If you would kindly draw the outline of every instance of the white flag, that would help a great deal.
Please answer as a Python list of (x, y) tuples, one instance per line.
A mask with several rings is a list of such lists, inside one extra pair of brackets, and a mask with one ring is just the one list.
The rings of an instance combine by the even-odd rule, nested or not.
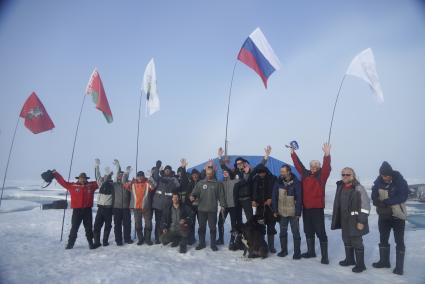
[(356, 56), (351, 62), (345, 74), (358, 77), (362, 79), (367, 82), (374, 93), (377, 97), (380, 102), (384, 102), (383, 93), (381, 87), (376, 69), (376, 66), (373, 53), (371, 48), (367, 48)]
[(157, 89), (156, 74), (154, 61), (153, 57), (149, 62), (146, 68), (144, 73), (143, 84), (143, 90), (147, 97), (146, 103), (146, 107), (150, 115), (160, 110), (160, 103), (158, 94)]

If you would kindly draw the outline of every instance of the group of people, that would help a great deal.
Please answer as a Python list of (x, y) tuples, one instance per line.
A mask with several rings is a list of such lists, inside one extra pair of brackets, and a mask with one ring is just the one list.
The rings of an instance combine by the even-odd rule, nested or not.
[[(77, 182), (66, 182), (56, 170), (52, 171), (53, 177), (71, 193), (72, 224), (66, 249), (72, 249), (76, 240), (79, 226), (83, 222), (90, 249), (108, 245), (113, 218), (115, 242), (119, 246), (133, 243), (131, 235), (131, 209), (133, 213), (138, 245), (168, 244), (179, 249), (180, 253), (185, 253), (188, 245), (196, 244), (194, 224), (198, 223), (198, 242), (195, 250), (206, 248), (206, 228), (208, 223), (210, 238), (210, 247), (215, 252), (224, 242), (224, 225), (226, 218), (230, 216), (231, 232), (228, 246), (229, 250), (239, 250), (243, 245), (238, 229), (243, 221), (243, 212), (247, 221), (254, 217), (263, 225), (269, 253), (277, 253), (274, 245), (277, 221), (280, 227), (279, 237), (281, 250), (277, 256), (282, 257), (288, 256), (288, 225), (291, 227), (293, 242), (293, 260), (316, 257), (315, 236), (320, 240), (321, 263), (328, 264), (328, 240), (325, 227), (325, 186), (331, 171), (331, 144), (325, 143), (322, 148), (324, 153), (323, 162), (316, 160), (310, 161), (308, 170), (299, 158), (294, 147), (290, 147), (292, 160), (300, 178), (294, 173), (289, 165), (281, 165), (279, 177), (274, 176), (266, 166), (272, 148), (267, 145), (262, 161), (253, 168), (242, 156), (236, 159), (232, 168), (220, 147), (218, 154), (224, 180), (217, 180), (217, 168), (211, 159), (202, 172), (194, 169), (189, 174), (185, 158), (175, 173), (169, 164), (163, 168), (161, 160), (157, 162), (147, 177), (143, 171), (137, 172), (135, 178), (130, 179), (131, 166), (122, 171), (119, 160), (114, 160), (115, 171), (106, 168), (103, 176), (100, 171), (100, 159), (95, 160), (95, 181), (89, 182), (86, 173), (79, 174)], [(353, 169), (345, 166), (341, 171), (341, 179), (337, 184), (333, 209), (331, 230), (341, 229), (346, 258), (338, 263), (342, 266), (353, 266), (352, 272), (365, 271), (363, 236), (369, 232), (368, 217), (370, 210), (370, 200), (364, 188), (359, 182)], [(387, 162), (383, 162), (373, 186), (371, 198), (379, 216), (378, 226), (380, 234), (379, 261), (372, 265), (376, 268), (390, 268), (390, 255), (389, 234), (393, 228), (396, 245), (396, 266), (393, 272), (402, 276), (405, 252), (404, 233), (406, 214), (405, 202), (408, 195), (408, 184), (398, 171), (394, 171)], [(302, 216), (307, 249), (306, 253), (301, 253), (301, 236), (298, 222)], [(94, 192), (99, 189), (95, 222), (92, 231), (92, 211)], [(101, 243), (101, 228), (104, 228)]]

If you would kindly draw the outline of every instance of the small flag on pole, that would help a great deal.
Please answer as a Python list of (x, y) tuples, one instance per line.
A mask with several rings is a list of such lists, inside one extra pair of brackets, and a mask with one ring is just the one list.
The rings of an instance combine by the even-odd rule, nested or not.
[(20, 115), (25, 120), (24, 124), (32, 133), (36, 134), (50, 130), (54, 128), (55, 126), (44, 107), (44, 106), (34, 91), (28, 98), (25, 102), (22, 108)]
[(267, 81), (270, 76), (275, 70), (279, 70), (281, 66), (281, 63), (268, 42), (261, 30), (257, 27), (249, 36), (242, 46), (237, 58), (244, 63), (254, 70), (261, 78), (264, 84), (265, 88), (267, 88)]
[(345, 74), (358, 77), (362, 79), (367, 82), (372, 90), (376, 96), (379, 102), (383, 102), (384, 100), (383, 94), (380, 83), (378, 75), (376, 70), (376, 66), (373, 53), (371, 48), (367, 48), (356, 56), (354, 58), (351, 62)]
[(144, 73), (143, 84), (143, 90), (147, 97), (146, 103), (146, 107), (149, 114), (150, 115), (151, 115), (160, 110), (160, 103), (157, 88), (156, 74), (155, 67), (154, 59), (152, 58), (149, 62), (146, 68)]
[(112, 113), (110, 108), (109, 105), (103, 85), (99, 74), (96, 68), (95, 68), (90, 78), (88, 85), (86, 89), (86, 95), (91, 95), (92, 97), (93, 102), (96, 104), (96, 108), (102, 112), (106, 119), (108, 123), (112, 123), (113, 119)]

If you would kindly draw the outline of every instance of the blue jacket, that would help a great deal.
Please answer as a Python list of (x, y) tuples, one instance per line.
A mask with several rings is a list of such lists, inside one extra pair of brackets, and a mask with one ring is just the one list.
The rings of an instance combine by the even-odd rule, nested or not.
[(375, 206), (376, 206), (375, 202), (379, 202), (379, 189), (383, 189), (388, 190), (388, 196), (390, 197), (382, 202), (386, 205), (392, 205), (404, 203), (408, 199), (409, 190), (407, 182), (403, 177), (398, 171), (394, 171), (392, 183), (387, 185), (380, 176), (376, 179), (372, 188), (372, 193), (371, 197)]
[(287, 190), (287, 195), (290, 196), (294, 196), (295, 204), (295, 215), (297, 216), (301, 216), (302, 206), (302, 193), (301, 184), (297, 177), (296, 176), (292, 174), (292, 179), (288, 182), (284, 181), (283, 177), (280, 176), (275, 183), (273, 188), (272, 195), (272, 208), (275, 213), (279, 212), (278, 211), (279, 188), (283, 188)]

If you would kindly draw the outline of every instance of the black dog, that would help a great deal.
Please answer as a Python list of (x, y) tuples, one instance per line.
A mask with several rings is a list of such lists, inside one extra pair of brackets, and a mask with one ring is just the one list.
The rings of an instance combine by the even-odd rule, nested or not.
[(259, 216), (254, 216), (244, 224), (235, 226), (238, 234), (236, 243), (241, 243), (244, 248), (244, 257), (248, 251), (248, 258), (258, 258), (256, 257), (266, 258), (269, 252), (267, 243), (266, 243), (264, 238), (265, 232), (265, 226)]

